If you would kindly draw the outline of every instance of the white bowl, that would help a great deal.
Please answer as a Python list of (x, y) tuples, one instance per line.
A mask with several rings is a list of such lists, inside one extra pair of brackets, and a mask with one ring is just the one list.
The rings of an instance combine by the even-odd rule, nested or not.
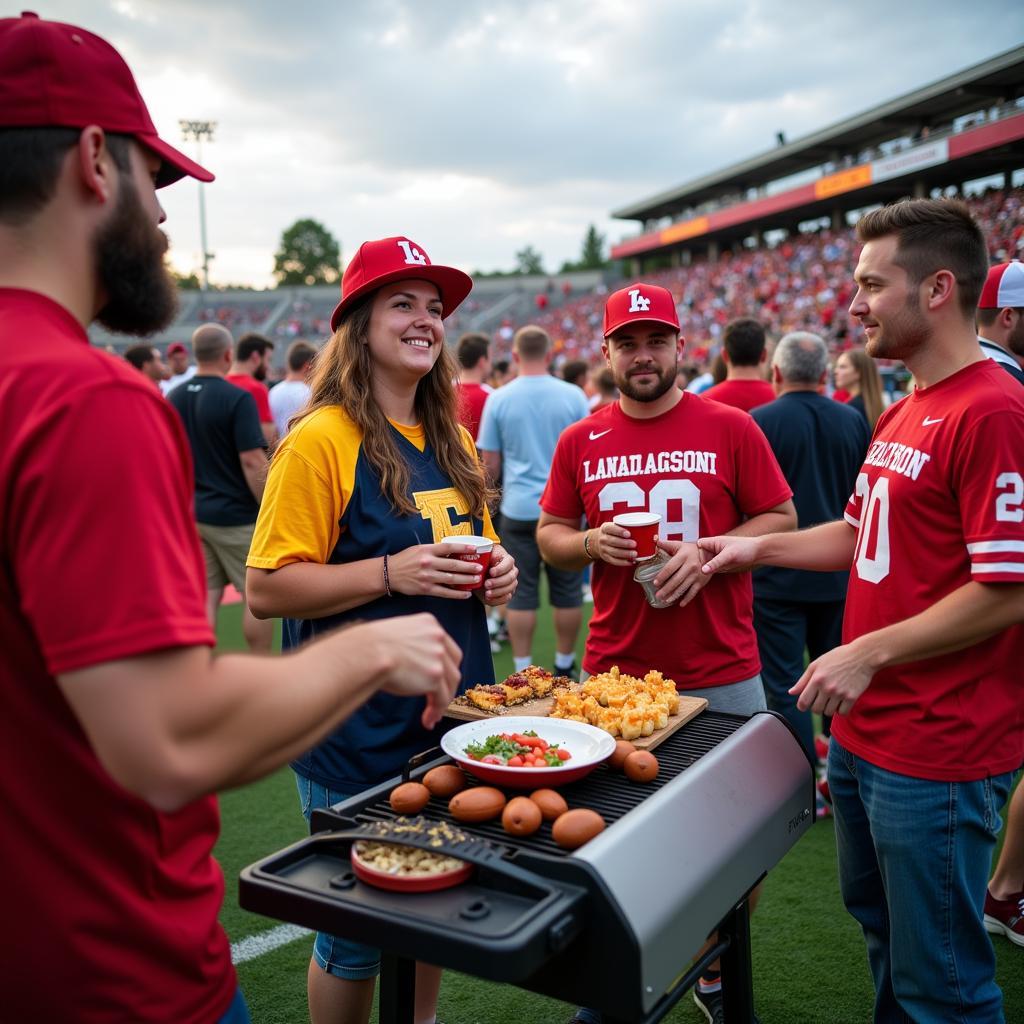
[[(466, 723), (447, 732), (441, 739), (441, 748), (468, 772), (485, 781), (510, 788), (527, 788), (550, 787), (575, 781), (583, 777), (611, 755), (617, 742), (610, 734), (587, 723), (537, 716), (507, 716), (503, 715)], [(549, 743), (568, 750), (572, 757), (560, 766), (540, 768), (512, 767), (481, 762), (468, 757), (464, 748), (473, 743), (482, 743), (490, 736), (503, 733), (523, 733), (532, 731)]]

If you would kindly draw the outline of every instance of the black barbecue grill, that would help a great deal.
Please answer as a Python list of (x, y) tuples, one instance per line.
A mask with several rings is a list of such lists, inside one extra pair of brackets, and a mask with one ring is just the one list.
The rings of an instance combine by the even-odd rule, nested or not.
[[(660, 770), (654, 783), (636, 785), (606, 765), (561, 790), (570, 806), (594, 808), (606, 820), (606, 830), (571, 854), (554, 844), (548, 824), (531, 837), (512, 838), (497, 821), (474, 825), (452, 822), (445, 802), (432, 798), (422, 815), (451, 823), (468, 838), (441, 850), (478, 865), (472, 879), (452, 889), (418, 894), (385, 891), (362, 883), (353, 875), (349, 853), (353, 840), (394, 826), (395, 815), (387, 800), (396, 779), (313, 815), (312, 836), (243, 870), (240, 882), (240, 904), (247, 909), (315, 929), (360, 939), (385, 951), (381, 985), (380, 1024), (411, 1022), (412, 962), (417, 959), (601, 1010), (606, 1020), (648, 1024), (661, 1019), (696, 979), (702, 967), (722, 954), (726, 1019), (749, 1023), (753, 1010), (746, 896), (810, 826), (814, 818), (814, 769), (783, 718), (767, 712), (748, 718), (705, 711), (656, 747)], [(718, 926), (719, 944), (687, 971), (691, 958)], [(442, 757), (406, 769), (413, 779), (450, 759)]]

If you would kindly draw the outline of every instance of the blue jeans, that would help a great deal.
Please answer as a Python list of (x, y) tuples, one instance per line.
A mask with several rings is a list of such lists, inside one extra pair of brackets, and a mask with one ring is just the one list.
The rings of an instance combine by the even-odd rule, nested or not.
[(218, 1024), (251, 1024), (251, 1019), (248, 1010), (246, 1002), (240, 988), (238, 988), (230, 1005), (225, 1013), (218, 1022)]
[(1012, 773), (970, 782), (936, 782), (897, 774), (878, 767), (846, 751), (833, 736), (827, 769), (836, 827), (840, 886), (845, 906), (863, 929), (876, 995), (873, 1020), (878, 1024), (1002, 1024), (1002, 995), (995, 981), (994, 953), (983, 923), (983, 904), (992, 856), (1001, 825), (999, 811), (1008, 797)]
[[(313, 957), (321, 969), (327, 973), (347, 980), (360, 980), (375, 977), (380, 973), (380, 949), (327, 933), (317, 932), (314, 944)], [(296, 780), (302, 812), (308, 824), (313, 809), (327, 807), (345, 800), (355, 794), (337, 789), (329, 789), (296, 773)]]

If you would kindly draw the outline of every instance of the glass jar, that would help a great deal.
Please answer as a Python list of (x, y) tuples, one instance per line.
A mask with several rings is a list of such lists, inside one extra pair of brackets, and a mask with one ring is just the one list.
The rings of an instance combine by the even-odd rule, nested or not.
[(671, 607), (673, 603), (660, 601), (656, 596), (656, 588), (654, 580), (669, 559), (662, 550), (658, 549), (654, 557), (638, 564), (632, 578), (643, 587), (646, 598), (651, 607), (658, 609)]

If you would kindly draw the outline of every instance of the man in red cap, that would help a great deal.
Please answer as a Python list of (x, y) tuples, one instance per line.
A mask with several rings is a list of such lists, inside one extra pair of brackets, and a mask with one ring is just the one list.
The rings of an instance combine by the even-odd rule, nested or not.
[(990, 267), (979, 301), (976, 318), (979, 342), (986, 355), (1000, 364), (1016, 379), (1024, 383), (1024, 294), (1024, 265), (1017, 260)]
[[(593, 613), (583, 663), (584, 677), (617, 667), (640, 678), (656, 667), (683, 692), (708, 698), (711, 709), (746, 714), (766, 708), (753, 617), (750, 573), (725, 576), (706, 589), (695, 540), (709, 529), (750, 536), (796, 527), (796, 515), (789, 488), (763, 433), (745, 412), (677, 389), (676, 374), (683, 346), (674, 299), (665, 288), (638, 282), (610, 295), (605, 308), (603, 353), (621, 395), (618, 400), (562, 432), (541, 503), (538, 540), (544, 560), (562, 569), (580, 569), (592, 562)], [(660, 607), (653, 607), (634, 578), (638, 549), (628, 530), (612, 521), (615, 515), (628, 512), (652, 512), (660, 514), (658, 547), (665, 561), (653, 581)], [(721, 1008), (721, 983), (713, 970), (695, 988), (695, 999), (710, 1021)], [(577, 1011), (580, 1022), (593, 1020), (592, 1011)]]
[(171, 376), (165, 381), (161, 383), (161, 389), (165, 395), (170, 393), (174, 388), (190, 379), (197, 371), (196, 363), (190, 362), (188, 349), (182, 342), (175, 342), (168, 346), (166, 357), (167, 364), (171, 372)]
[(89, 345), (85, 327), (93, 318), (122, 333), (145, 334), (165, 326), (175, 308), (175, 290), (162, 265), (167, 245), (155, 189), (187, 174), (208, 182), (212, 175), (159, 139), (127, 65), (110, 45), (88, 31), (28, 15), (0, 20), (0, 437), (0, 561), (0, 634), (5, 640), (0, 669), (0, 799), (8, 829), (0, 850), (0, 873), (12, 882), (4, 896), (5, 922), (17, 945), (0, 963), (0, 1016), (10, 1021), (241, 1022), (249, 1020), (217, 918), (224, 884), (211, 852), (219, 827), (213, 790), (257, 778), (313, 745), (377, 690), (428, 697), (424, 720), (435, 723), (458, 681), (459, 651), (430, 615), (354, 626), (283, 660), (210, 655), (214, 640), (205, 612), (203, 563), (191, 517), (191, 479), (187, 442), (175, 412), (129, 364)]

